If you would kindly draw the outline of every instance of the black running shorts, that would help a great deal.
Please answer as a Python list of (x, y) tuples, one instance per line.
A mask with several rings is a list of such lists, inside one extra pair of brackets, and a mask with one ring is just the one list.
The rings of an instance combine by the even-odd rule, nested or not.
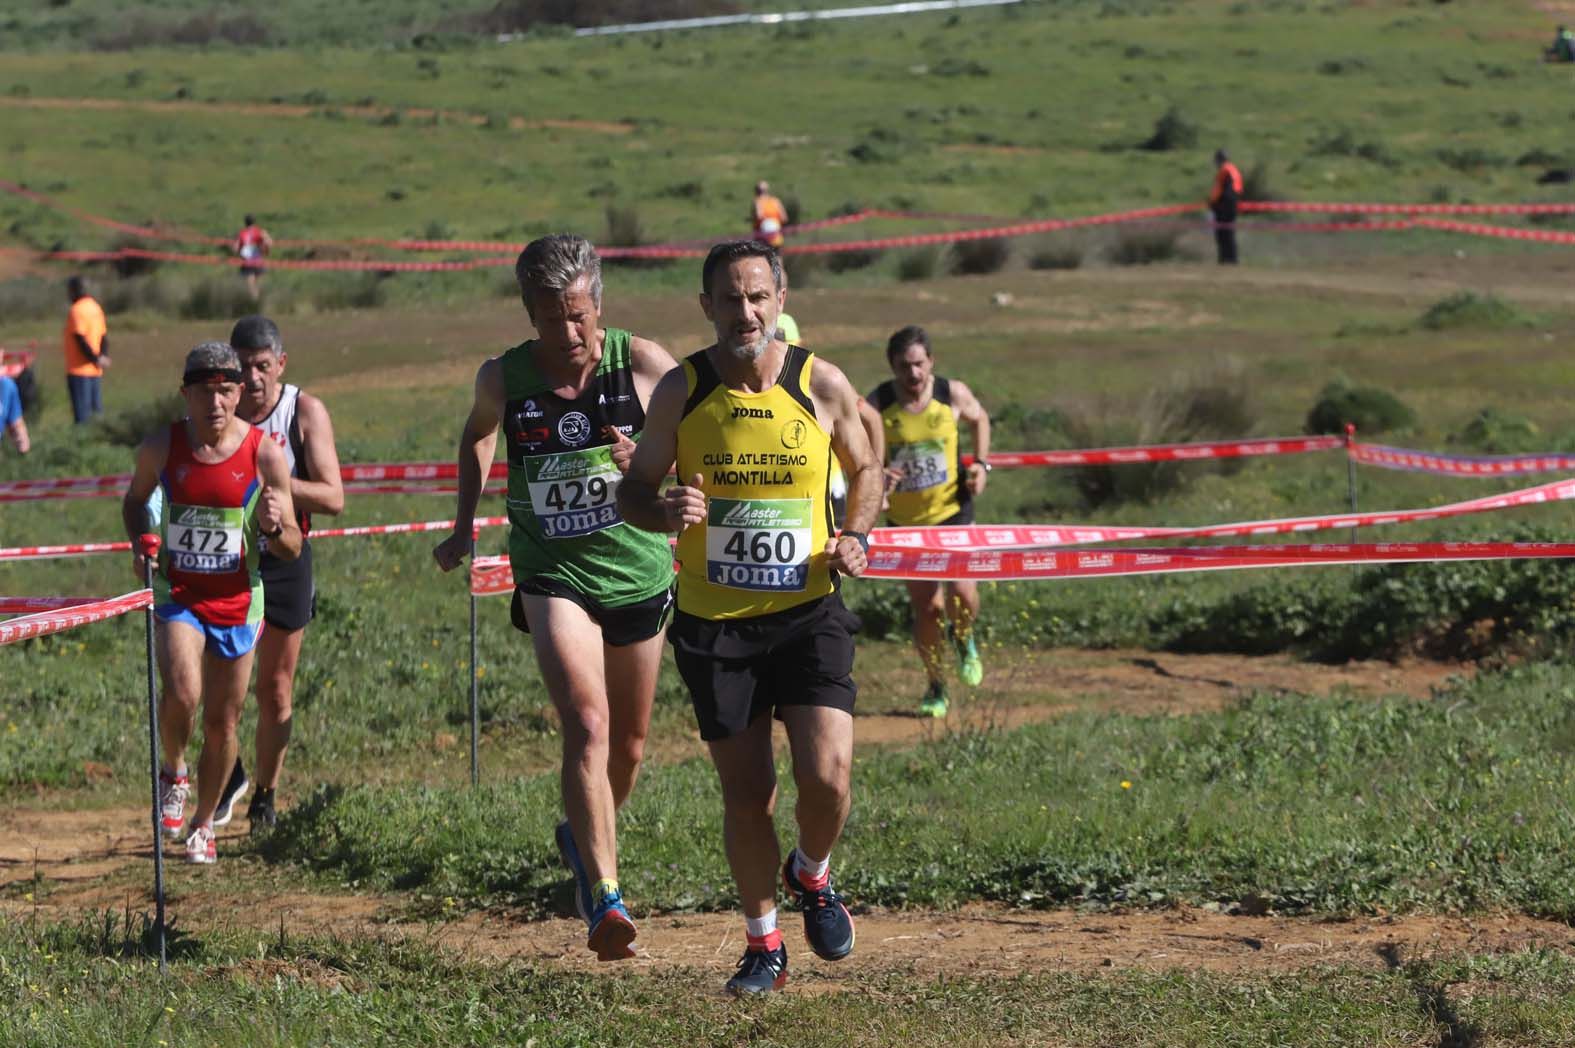
[(312, 560), (312, 548), (308, 542), (303, 541), (300, 556), (294, 560), (283, 560), (264, 553), (259, 557), (259, 570), (264, 589), (264, 620), (271, 627), (285, 631), (302, 630), (315, 617), (316, 599)]
[(526, 633), (530, 632), (522, 597), (526, 595), (563, 598), (581, 607), (601, 627), (604, 643), (613, 646), (626, 646), (641, 642), (659, 634), (665, 628), (672, 601), (672, 590), (665, 590), (645, 600), (615, 607), (607, 607), (560, 581), (540, 576), (535, 576), (516, 586), (511, 605), (511, 619), (516, 628)]
[(853, 713), (857, 690), (851, 676), (858, 619), (847, 610), (836, 592), (819, 600), (775, 614), (739, 620), (709, 620), (677, 611), (668, 634), (680, 674), (690, 692), (702, 739), (715, 742), (739, 734), (763, 714), (791, 706), (821, 706)]

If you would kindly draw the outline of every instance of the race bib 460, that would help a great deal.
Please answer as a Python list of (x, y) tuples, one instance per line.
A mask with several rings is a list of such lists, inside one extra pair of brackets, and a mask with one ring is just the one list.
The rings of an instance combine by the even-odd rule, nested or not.
[(183, 572), (221, 574), (235, 572), (242, 567), (244, 510), (237, 508), (221, 508), (172, 505), (170, 509), (166, 546), (172, 569)]
[(801, 591), (806, 588), (812, 545), (812, 502), (808, 499), (776, 500), (737, 500), (712, 497), (708, 503), (706, 546), (708, 580), (714, 584), (739, 589), (766, 591)]
[(894, 489), (899, 492), (917, 492), (943, 484), (949, 479), (949, 465), (943, 441), (920, 441), (894, 447), (891, 458), (891, 467), (902, 474)]
[(622, 475), (612, 461), (610, 447), (526, 457), (524, 461), (527, 477), (531, 512), (538, 518), (545, 538), (560, 538), (580, 536), (619, 525), (621, 521), (616, 508), (616, 496)]

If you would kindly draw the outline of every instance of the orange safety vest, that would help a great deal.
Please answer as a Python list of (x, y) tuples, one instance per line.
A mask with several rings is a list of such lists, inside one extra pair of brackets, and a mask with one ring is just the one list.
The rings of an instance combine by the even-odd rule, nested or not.
[(79, 377), (101, 377), (103, 372), (101, 366), (88, 359), (77, 342), (76, 336), (81, 335), (96, 354), (100, 352), (107, 329), (105, 315), (100, 305), (91, 296), (83, 296), (72, 303), (65, 326), (63, 343), (65, 354), (67, 375)]

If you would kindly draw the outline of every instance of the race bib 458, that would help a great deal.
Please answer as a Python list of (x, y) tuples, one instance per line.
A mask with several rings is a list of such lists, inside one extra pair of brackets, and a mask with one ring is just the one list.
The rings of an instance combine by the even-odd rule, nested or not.
[(736, 500), (713, 497), (709, 499), (706, 537), (707, 577), (713, 584), (740, 589), (764, 591), (803, 591), (806, 587), (812, 544), (812, 502), (808, 499), (776, 500)]
[(898, 446), (892, 450), (891, 467), (902, 475), (895, 486), (897, 492), (917, 492), (943, 484), (949, 479), (949, 465), (943, 441), (921, 441)]
[(183, 572), (221, 574), (235, 572), (242, 567), (244, 510), (237, 508), (221, 508), (174, 505), (170, 508), (166, 547), (172, 569)]

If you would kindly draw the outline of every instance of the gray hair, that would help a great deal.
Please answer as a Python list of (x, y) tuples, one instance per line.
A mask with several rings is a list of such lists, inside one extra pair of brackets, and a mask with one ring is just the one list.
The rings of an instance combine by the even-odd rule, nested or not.
[(198, 344), (187, 355), (184, 363), (182, 385), (186, 386), (205, 381), (212, 377), (221, 377), (229, 381), (239, 383), (242, 377), (240, 361), (234, 349), (225, 341), (209, 340)]
[(253, 314), (240, 318), (232, 329), (228, 343), (238, 352), (245, 351), (269, 350), (276, 354), (283, 353), (283, 342), (278, 328), (275, 322), (265, 316)]
[(528, 311), (532, 308), (531, 296), (534, 291), (561, 294), (579, 278), (587, 277), (593, 302), (600, 308), (602, 296), (601, 261), (590, 242), (582, 236), (571, 234), (554, 234), (531, 241), (522, 252), (515, 265), (515, 276), (520, 288), (522, 299)]

